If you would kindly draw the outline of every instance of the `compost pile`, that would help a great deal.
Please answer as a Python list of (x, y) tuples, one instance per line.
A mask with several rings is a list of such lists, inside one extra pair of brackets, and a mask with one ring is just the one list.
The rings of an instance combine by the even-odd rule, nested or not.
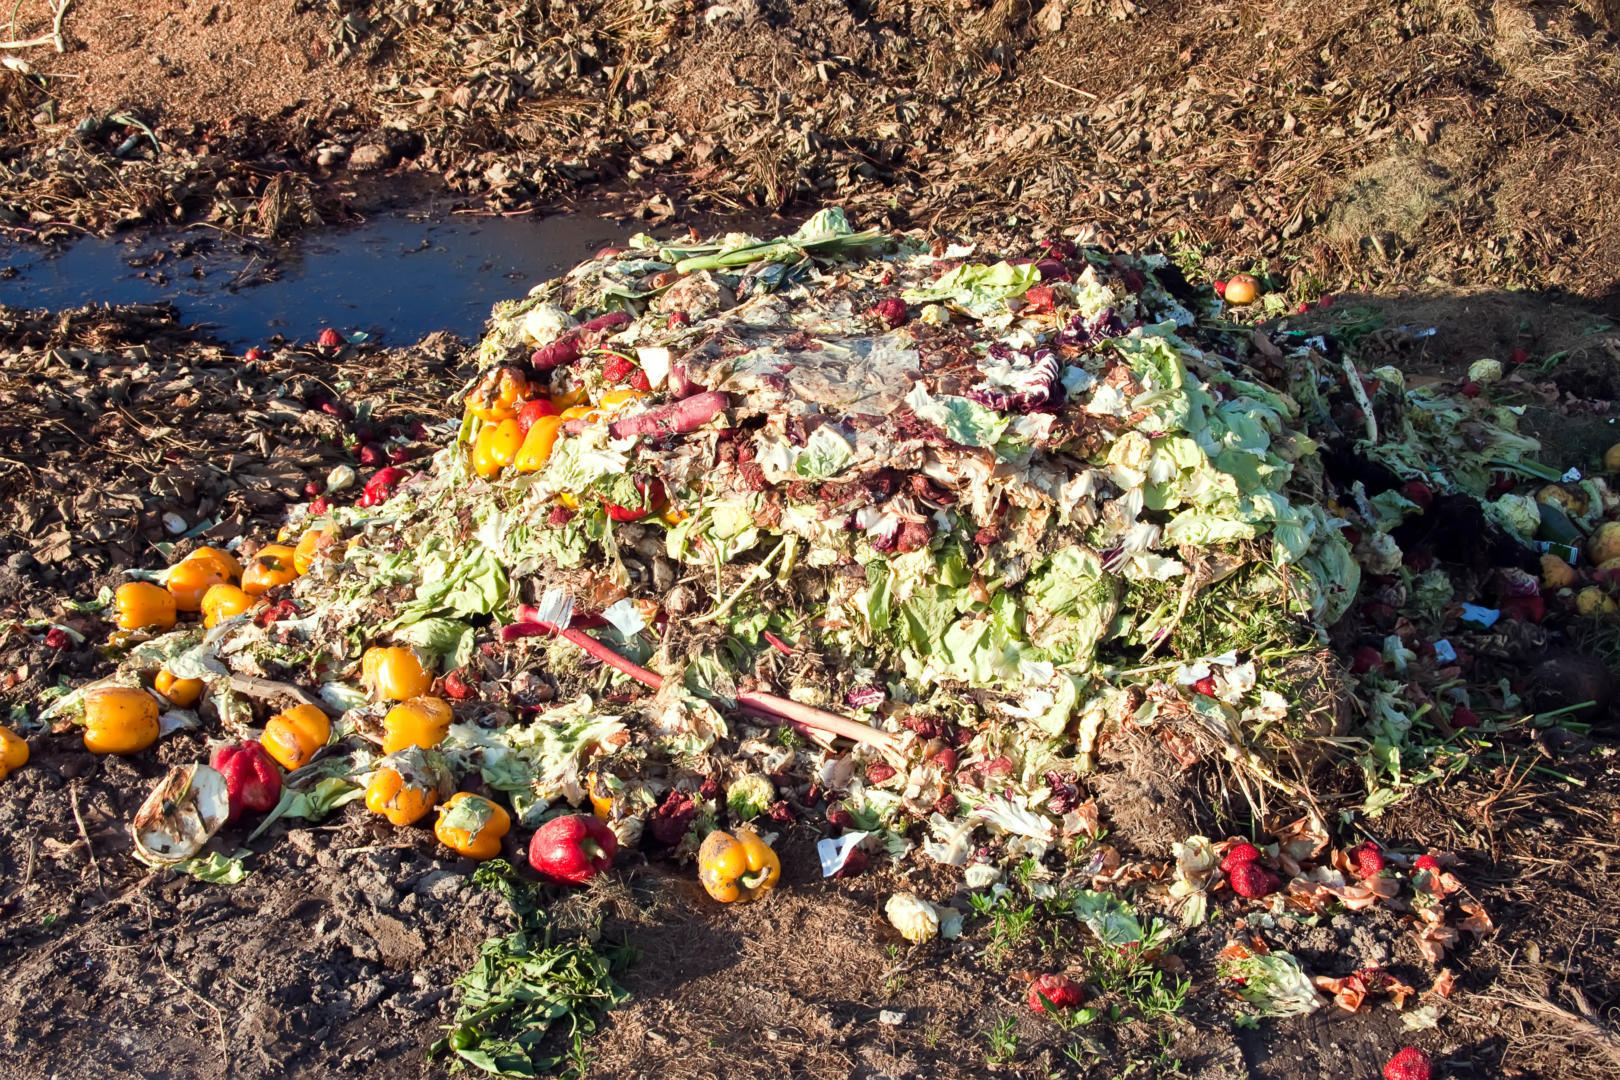
[[(1359, 754), (1371, 809), (1467, 729), (1527, 711), (1509, 689), (1473, 669), (1547, 648), (1549, 614), (1598, 620), (1614, 610), (1605, 566), (1586, 582), (1570, 564), (1618, 546), (1599, 524), (1614, 502), (1604, 483), (1549, 471), (1489, 392), (1503, 365), (1482, 360), (1466, 385), (1408, 388), (1399, 370), (1359, 371), (1332, 339), (1266, 331), (1159, 257), (1122, 257), (1053, 238), (1018, 258), (855, 229), (832, 209), (777, 241), (737, 235), (670, 246), (641, 236), (494, 310), (458, 438), (424, 469), (335, 470), (322, 497), (295, 507), (280, 544), (200, 553), (116, 595), (118, 673), (60, 699), (43, 716), (125, 753), (151, 744), (100, 729), (151, 708), (152, 732), (203, 725), (233, 740), (261, 738), (285, 776), (251, 742), (172, 773), (135, 821), (137, 848), (147, 860), (196, 869), (208, 839), (244, 811), (265, 813), (253, 834), (357, 800), (404, 826), (443, 802), (439, 839), (475, 859), (539, 829), (537, 867), (553, 881), (586, 881), (628, 846), (680, 868), (697, 859), (712, 896), (747, 900), (776, 884), (771, 835), (810, 815), (829, 824), (819, 852), (825, 876), (918, 859), (974, 890), (995, 887), (1010, 871), (1057, 882), (1099, 940), (1153, 948), (1163, 935), (1119, 897), (1125, 887), (1196, 924), (1213, 901), (1392, 907), (1408, 913), (1425, 955), (1438, 965), (1463, 930), (1489, 929), (1443, 861), (1362, 847), (1335, 851), (1308, 779), (1336, 748)], [(1086, 781), (1110, 742), (1153, 742), (1272, 831), (1269, 847), (1190, 836), (1156, 868), (1108, 844)], [(1265, 1013), (1308, 1011), (1325, 1003), (1289, 956), (1241, 939), (1226, 956), (1243, 997)], [(957, 931), (963, 911), (897, 892), (887, 917), (914, 942)], [(1372, 975), (1325, 988), (1352, 1010), (1374, 989), (1403, 999), (1412, 989)], [(218, 853), (203, 872), (231, 873)]]

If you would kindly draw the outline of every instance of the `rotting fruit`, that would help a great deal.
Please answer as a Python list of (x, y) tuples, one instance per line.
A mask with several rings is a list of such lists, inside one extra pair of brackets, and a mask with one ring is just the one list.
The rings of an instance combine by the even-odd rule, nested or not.
[(231, 580), (239, 579), (242, 573), (242, 564), (230, 553), (217, 547), (201, 546), (194, 551), (182, 561), (202, 561), (214, 564)]
[(166, 577), (166, 587), (179, 611), (194, 612), (200, 610), (203, 597), (213, 585), (230, 583), (232, 577), (221, 563), (211, 558), (195, 556), (184, 560), (170, 568)]
[(327, 525), (309, 529), (304, 532), (294, 550), (293, 562), (295, 571), (300, 575), (308, 572), (318, 559), (329, 556), (341, 539), (341, 530), (335, 525)]
[(292, 547), (274, 543), (263, 548), (243, 568), (241, 590), (251, 596), (257, 596), (273, 588), (291, 583), (299, 576), (296, 566), (296, 552)]
[(525, 439), (515, 419), (508, 419), (483, 427), (476, 438), (473, 450), (473, 463), (475, 471), (479, 476), (488, 479), (498, 476), (502, 469), (513, 464)]
[(738, 827), (733, 835), (718, 830), (709, 834), (700, 847), (698, 858), (699, 879), (709, 895), (722, 903), (754, 900), (774, 888), (780, 876), (780, 862), (776, 853), (750, 828)]
[(115, 624), (119, 629), (128, 631), (149, 629), (166, 630), (173, 627), (177, 618), (177, 600), (166, 590), (148, 582), (129, 582), (118, 587), (114, 599)]
[(235, 585), (221, 584), (210, 587), (202, 598), (201, 608), (205, 628), (213, 628), (221, 622), (237, 616), (251, 608), (255, 602), (254, 598)]
[(266, 724), (261, 741), (267, 753), (279, 764), (290, 772), (309, 763), (317, 752), (329, 742), (332, 724), (325, 712), (313, 704), (301, 704), (273, 716)]
[(480, 861), (488, 860), (500, 854), (502, 841), (511, 828), (510, 817), (506, 810), (485, 797), (469, 792), (459, 792), (442, 807), (435, 829), (435, 837), (445, 846), (465, 857)]
[(91, 690), (84, 697), (85, 722), (84, 743), (87, 749), (96, 754), (132, 755), (150, 747), (159, 737), (159, 704), (152, 695), (139, 688), (109, 685)]
[(548, 880), (563, 884), (582, 884), (610, 866), (618, 848), (618, 838), (607, 825), (593, 816), (576, 814), (554, 818), (544, 823), (531, 839), (528, 854), (531, 867)]
[(401, 702), (388, 712), (383, 723), (385, 733), (383, 747), (384, 753), (393, 753), (412, 745), (426, 749), (436, 746), (445, 739), (448, 727), (454, 718), (453, 711), (447, 702), (431, 696), (418, 696)]
[(1245, 273), (1235, 275), (1227, 281), (1224, 296), (1225, 301), (1230, 305), (1243, 306), (1252, 303), (1259, 295), (1259, 282), (1254, 276)]
[(280, 797), (282, 782), (280, 771), (259, 741), (245, 740), (238, 743), (225, 743), (214, 749), (209, 765), (223, 776), (227, 787), (229, 810), (227, 820), (234, 821), (245, 811), (264, 813), (274, 808)]
[(158, 671), (153, 681), (154, 688), (176, 706), (187, 709), (198, 701), (205, 687), (203, 680), (191, 678), (177, 678), (166, 667)]
[(30, 755), (28, 743), (8, 727), (0, 726), (0, 781), (5, 778), (28, 762)]
[(365, 802), (368, 810), (383, 817), (396, 826), (408, 826), (418, 821), (439, 802), (442, 790), (454, 783), (437, 751), (427, 751), (413, 746), (379, 759), (366, 791)]
[(528, 473), (539, 471), (547, 463), (554, 449), (563, 420), (560, 415), (545, 415), (536, 419), (529, 428), (513, 463), (519, 472)]
[(403, 701), (423, 695), (431, 688), (432, 678), (414, 652), (407, 646), (369, 648), (362, 657), (362, 685), (374, 701)]

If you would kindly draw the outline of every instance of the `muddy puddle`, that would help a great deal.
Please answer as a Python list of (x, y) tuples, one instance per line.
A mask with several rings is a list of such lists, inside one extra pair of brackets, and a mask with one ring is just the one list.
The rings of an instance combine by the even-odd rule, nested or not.
[(240, 346), (259, 344), (278, 334), (293, 340), (311, 339), (326, 325), (350, 334), (359, 330), (391, 345), (407, 344), (440, 329), (476, 340), (494, 302), (522, 295), (529, 287), (578, 263), (597, 249), (635, 231), (595, 216), (424, 218), (381, 216), (357, 227), (311, 235), (287, 246), (232, 238), (204, 229), (128, 238), (88, 237), (55, 250), (0, 241), (0, 305), (60, 309), (92, 302), (127, 303), (174, 302), (187, 322), (208, 325), (221, 340)]

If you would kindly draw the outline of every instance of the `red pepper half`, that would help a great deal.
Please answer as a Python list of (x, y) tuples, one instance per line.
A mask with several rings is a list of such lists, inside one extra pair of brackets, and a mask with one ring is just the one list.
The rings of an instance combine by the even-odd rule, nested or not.
[(228, 743), (215, 748), (209, 764), (225, 778), (228, 796), (228, 821), (235, 821), (244, 810), (260, 813), (268, 812), (276, 806), (281, 793), (282, 779), (279, 769), (258, 741), (246, 740), (240, 743)]
[(568, 884), (582, 884), (611, 865), (618, 846), (617, 837), (605, 823), (590, 815), (572, 815), (552, 819), (545, 823), (531, 840), (529, 851), (530, 866), (537, 872), (553, 882)]

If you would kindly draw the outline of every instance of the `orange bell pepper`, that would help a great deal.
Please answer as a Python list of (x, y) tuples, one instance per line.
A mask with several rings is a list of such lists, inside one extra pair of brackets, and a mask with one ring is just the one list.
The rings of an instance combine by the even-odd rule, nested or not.
[(153, 684), (155, 689), (175, 705), (181, 708), (189, 708), (199, 699), (205, 687), (201, 679), (183, 679), (175, 677), (167, 668), (163, 668), (154, 677)]
[(715, 899), (723, 903), (754, 900), (775, 887), (780, 877), (780, 862), (776, 853), (749, 827), (736, 828), (735, 836), (718, 830), (709, 834), (701, 845), (698, 856), (699, 877), (706, 891)]
[(203, 596), (201, 603), (201, 611), (204, 617), (204, 627), (211, 628), (250, 609), (255, 603), (254, 598), (236, 586), (225, 584), (217, 584), (209, 588)]
[(326, 745), (331, 735), (331, 721), (323, 710), (313, 704), (301, 704), (274, 716), (266, 723), (261, 742), (267, 753), (279, 764), (290, 772), (309, 763), (317, 751)]
[(264, 546), (244, 567), (241, 582), (241, 590), (251, 596), (257, 596), (273, 588), (291, 583), (300, 575), (296, 567), (296, 552), (292, 547), (278, 544)]
[(511, 821), (507, 811), (486, 798), (469, 792), (458, 792), (442, 807), (435, 829), (435, 837), (445, 846), (468, 858), (481, 861), (500, 855), (503, 837), (510, 831)]
[(85, 721), (84, 744), (92, 753), (128, 755), (137, 753), (151, 746), (160, 735), (158, 702), (152, 695), (139, 688), (119, 686), (108, 686), (90, 690), (84, 697)]
[(402, 701), (425, 694), (432, 686), (432, 677), (412, 649), (402, 646), (369, 648), (362, 657), (362, 684), (374, 701)]
[(9, 728), (0, 725), (0, 781), (28, 762), (30, 755), (29, 744)]
[(164, 589), (147, 582), (129, 582), (116, 589), (114, 605), (115, 623), (119, 629), (128, 631), (145, 629), (166, 630), (173, 627), (177, 618), (176, 598)]
[(455, 717), (450, 705), (441, 699), (429, 696), (417, 696), (394, 706), (384, 718), (384, 736), (383, 749), (385, 753), (392, 753), (414, 745), (426, 749), (436, 746), (445, 739), (448, 727)]
[(455, 783), (440, 753), (412, 746), (377, 760), (375, 773), (367, 787), (365, 801), (368, 810), (384, 817), (396, 826), (410, 825), (419, 820), (446, 795), (453, 793)]

